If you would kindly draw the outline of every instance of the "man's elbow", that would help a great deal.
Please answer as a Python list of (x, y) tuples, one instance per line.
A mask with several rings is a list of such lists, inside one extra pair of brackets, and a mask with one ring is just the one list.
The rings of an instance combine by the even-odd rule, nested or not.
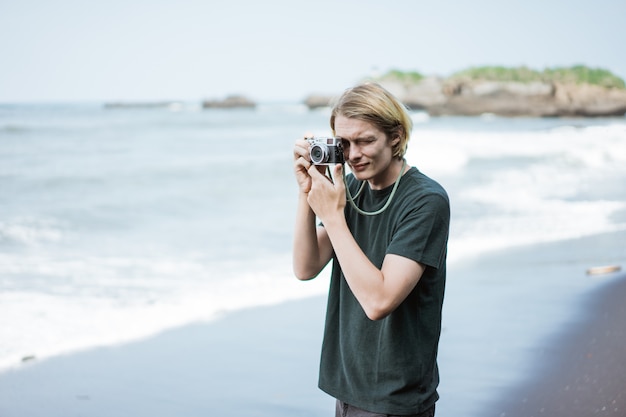
[(381, 320), (385, 318), (391, 314), (396, 307), (388, 303), (372, 303), (364, 308), (364, 312), (369, 319), (373, 321), (377, 321)]
[(307, 281), (312, 279), (316, 277), (319, 273), (319, 271), (314, 271), (302, 268), (293, 267), (293, 271), (295, 276), (298, 280), (303, 281)]

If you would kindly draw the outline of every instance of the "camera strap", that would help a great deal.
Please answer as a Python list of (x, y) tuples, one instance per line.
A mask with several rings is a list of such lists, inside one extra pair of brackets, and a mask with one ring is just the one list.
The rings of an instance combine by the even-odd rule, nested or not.
[(365, 186), (367, 181), (362, 181), (361, 185), (355, 196), (351, 195), (349, 187), (347, 183), (347, 179), (345, 174), (345, 170), (343, 170), (343, 179), (346, 191), (347, 199), (355, 210), (360, 214), (368, 216), (372, 216), (377, 215), (385, 211), (389, 206), (395, 194), (407, 164), (406, 159), (403, 159), (403, 164), (398, 176), (395, 182), (392, 190), (385, 204), (381, 209), (371, 212), (367, 212), (359, 208), (356, 204), (354, 200), (358, 197), (363, 190)]

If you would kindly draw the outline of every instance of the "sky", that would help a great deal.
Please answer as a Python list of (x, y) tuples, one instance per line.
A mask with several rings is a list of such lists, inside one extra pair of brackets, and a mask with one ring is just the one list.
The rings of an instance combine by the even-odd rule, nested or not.
[(626, 0), (512, 0), (344, 0), (232, 0), (226, 1), (204, 0), (0, 0), (0, 102), (144, 101), (220, 99), (232, 94), (240, 94), (259, 102), (300, 101), (310, 94), (335, 94), (369, 76), (395, 69), (445, 76), (472, 66), (492, 65), (515, 66), (524, 65), (534, 69), (580, 64), (607, 69), (626, 80)]

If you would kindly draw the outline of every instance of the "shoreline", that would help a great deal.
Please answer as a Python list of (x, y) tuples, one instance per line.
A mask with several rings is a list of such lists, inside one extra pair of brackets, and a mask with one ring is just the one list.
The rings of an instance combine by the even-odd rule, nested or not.
[[(326, 296), (314, 296), (271, 306), (251, 308), (230, 313), (216, 321), (196, 323), (167, 331), (145, 340), (111, 347), (105, 347), (29, 363), (0, 374), (0, 413), (3, 417), (65, 415), (115, 416), (134, 415), (170, 416), (214, 414), (224, 416), (331, 416), (335, 401), (317, 388), (317, 376), (324, 320)], [(521, 417), (523, 411), (517, 401), (536, 380), (557, 384), (544, 371), (554, 355), (561, 357), (563, 345), (571, 344), (568, 334), (578, 331), (582, 323), (598, 317), (604, 295), (623, 280), (614, 279), (620, 274), (592, 277), (585, 274), (587, 268), (620, 261), (623, 269), (626, 255), (619, 244), (626, 240), (626, 230), (582, 238), (503, 250), (453, 265), (449, 269), (439, 361), (441, 373), (440, 400), (437, 405), (437, 415), (471, 417), (488, 414)]]
[(35, 417), (83, 415), (107, 417), (132, 415), (173, 416), (215, 415), (226, 416), (323, 416), (335, 403), (317, 388), (317, 367), (325, 307), (325, 297), (318, 296), (271, 306), (258, 307), (232, 312), (215, 321), (195, 323), (171, 330), (142, 341), (110, 347), (105, 347), (29, 363), (0, 375), (0, 415), (4, 417)]

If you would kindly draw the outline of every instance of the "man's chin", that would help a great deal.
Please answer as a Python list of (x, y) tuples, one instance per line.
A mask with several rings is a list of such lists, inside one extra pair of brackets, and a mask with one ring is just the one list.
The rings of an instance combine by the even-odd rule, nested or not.
[(366, 173), (367, 172), (362, 171), (358, 172), (360, 171), (354, 172), (356, 171), (352, 171), (353, 175), (357, 180), (361, 181), (365, 181), (370, 178), (369, 177)]

